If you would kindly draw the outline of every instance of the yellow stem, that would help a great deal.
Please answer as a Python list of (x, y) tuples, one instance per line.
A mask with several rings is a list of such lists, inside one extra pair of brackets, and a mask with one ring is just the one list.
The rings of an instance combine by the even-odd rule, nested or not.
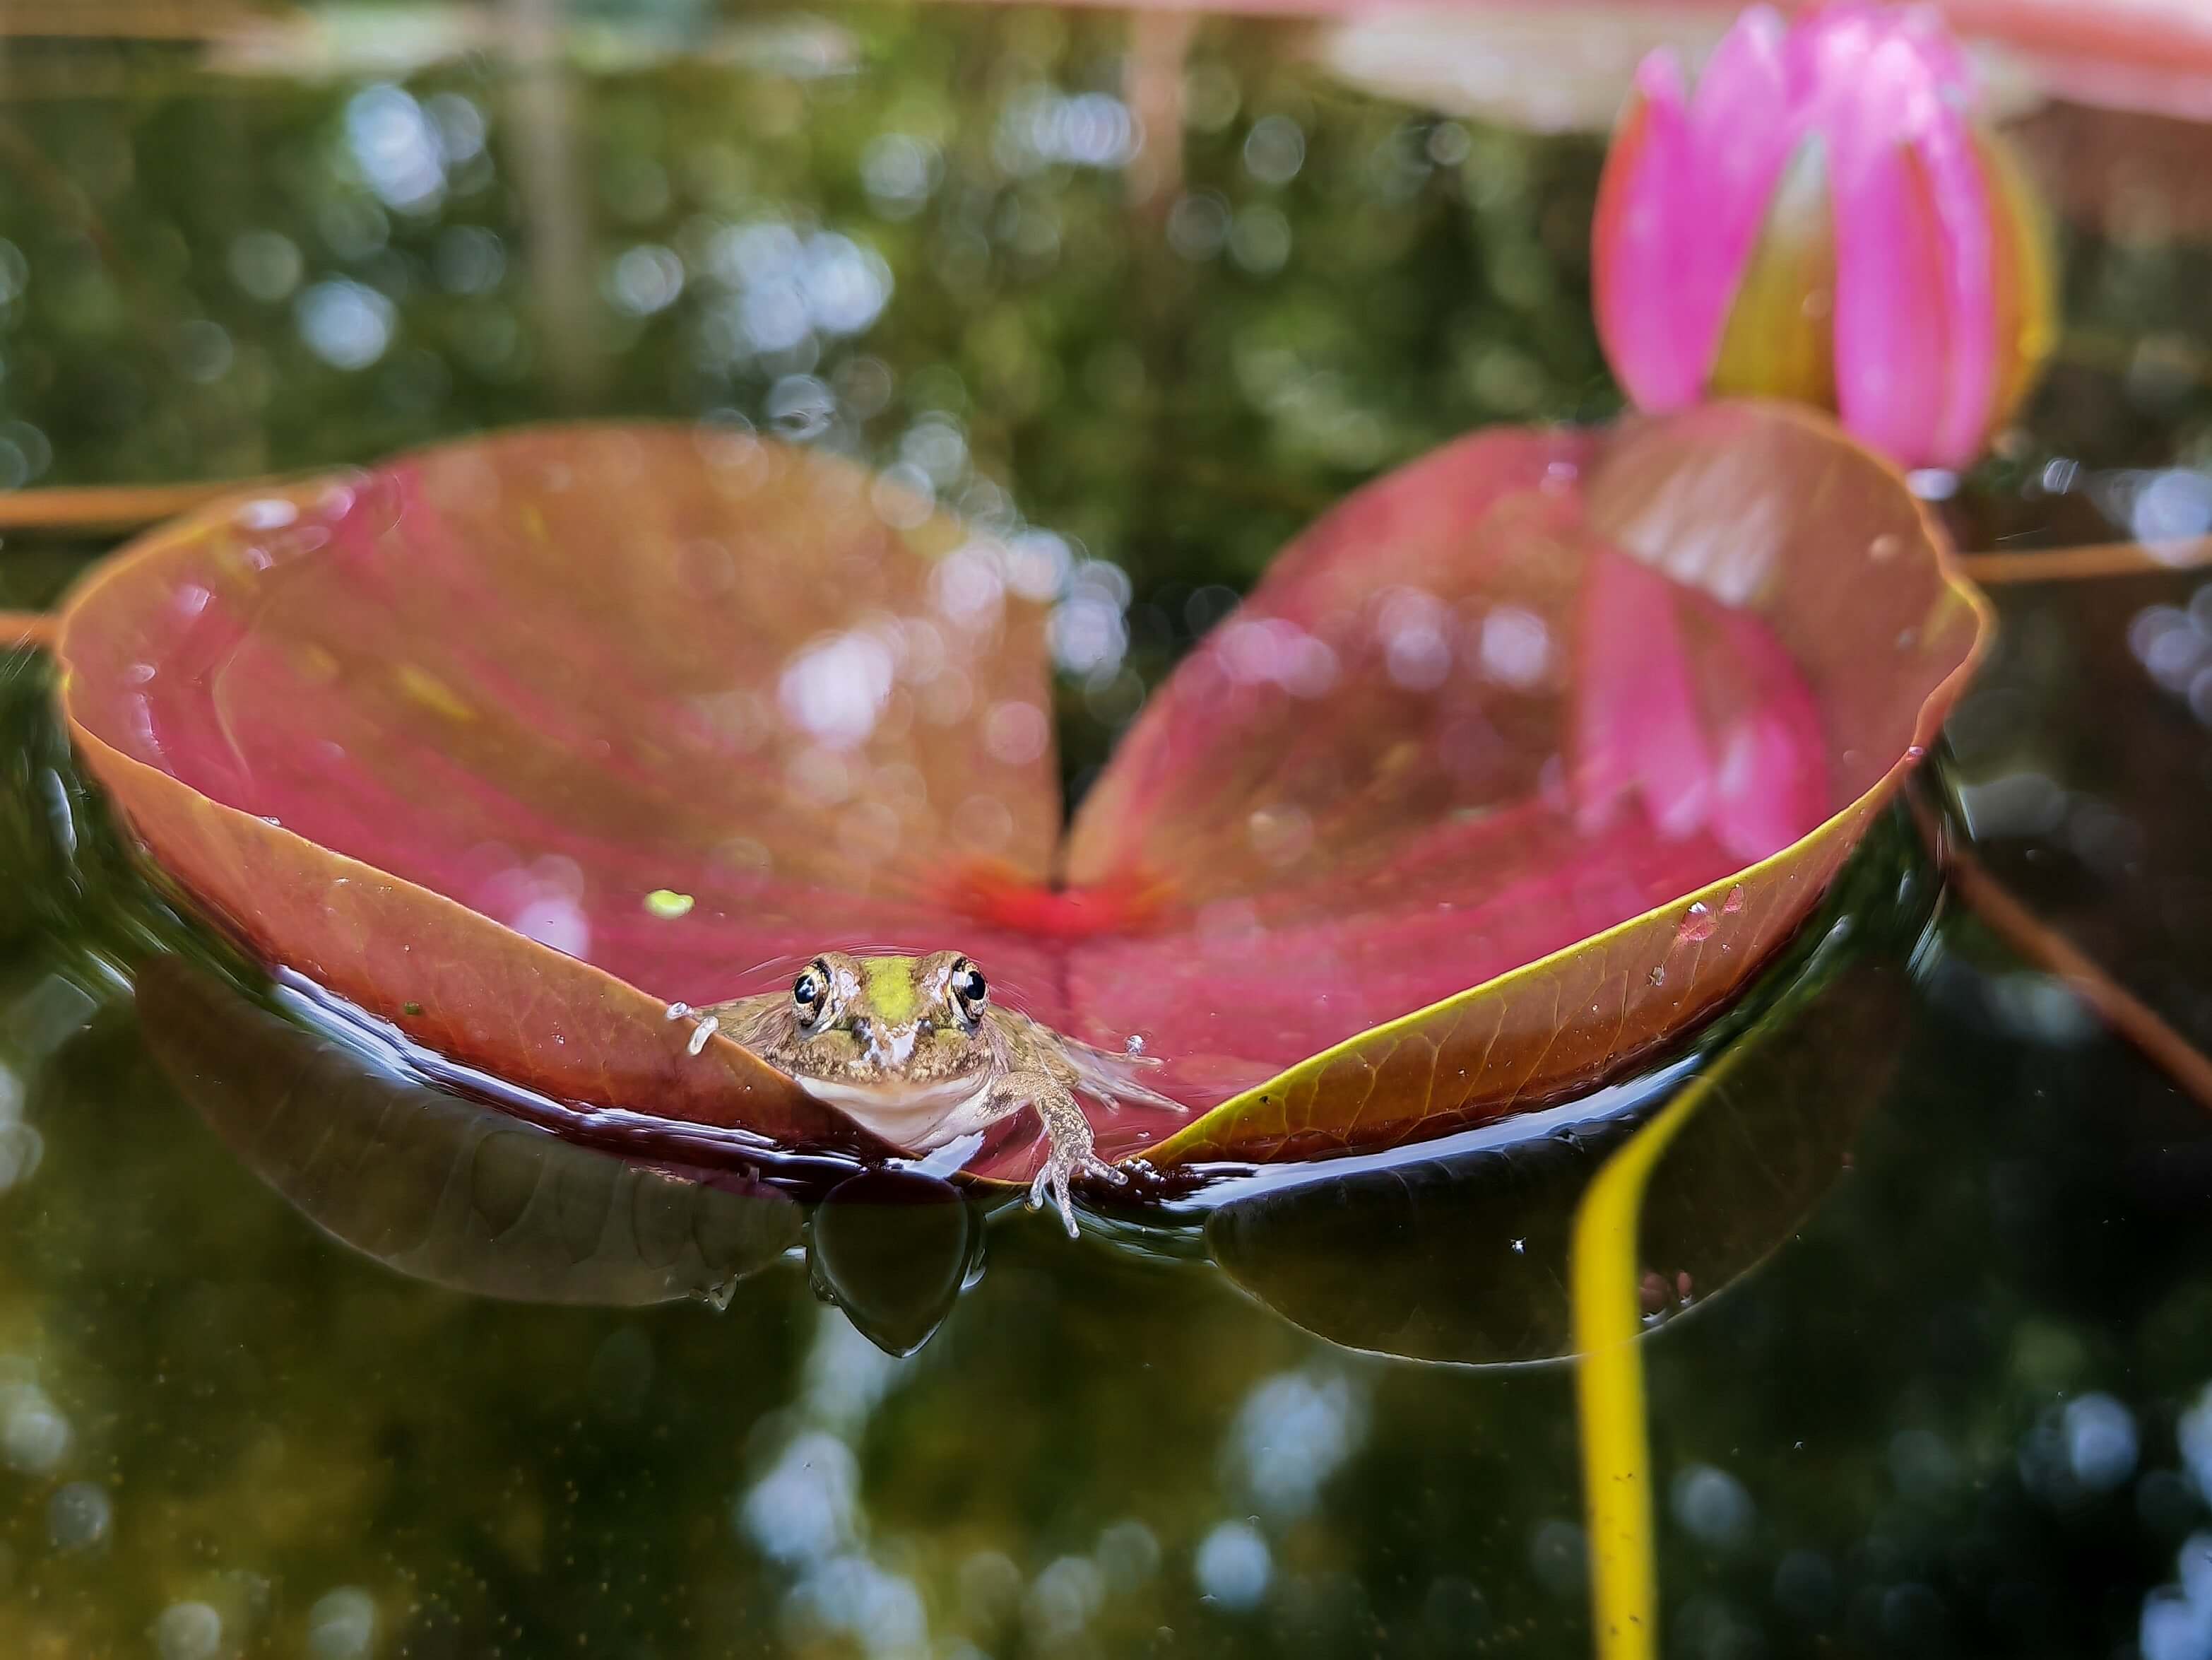
[(1694, 1080), (1605, 1163), (1577, 1209), (1571, 1243), (1571, 1288), (1577, 1361), (1577, 1382), (1596, 1656), (1601, 1660), (1649, 1660), (1657, 1653), (1657, 1601), (1654, 1519), (1640, 1337), (1644, 1331), (1638, 1237), (1641, 1203), (1650, 1177), (1669, 1142), (1701, 1102), (1717, 1073), (1711, 1071)]

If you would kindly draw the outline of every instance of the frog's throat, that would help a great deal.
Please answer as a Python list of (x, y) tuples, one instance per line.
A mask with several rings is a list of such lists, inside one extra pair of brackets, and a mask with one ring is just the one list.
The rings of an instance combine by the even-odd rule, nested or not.
[(886, 1140), (914, 1152), (926, 1152), (989, 1122), (997, 1116), (989, 1099), (993, 1079), (988, 1074), (953, 1079), (927, 1085), (854, 1085), (821, 1079), (800, 1078), (797, 1080), (811, 1096), (836, 1108)]

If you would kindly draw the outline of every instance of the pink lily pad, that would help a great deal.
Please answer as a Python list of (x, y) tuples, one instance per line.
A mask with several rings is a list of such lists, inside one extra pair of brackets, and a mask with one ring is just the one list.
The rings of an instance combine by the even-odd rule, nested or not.
[[(1485, 432), (1447, 447), (1358, 492), (1312, 526), (1154, 697), (1064, 833), (1052, 746), (1042, 610), (1009, 552), (844, 460), (727, 433), (656, 427), (544, 429), (473, 441), (202, 511), (143, 538), (72, 594), (55, 631), (75, 740), (156, 860), (258, 953), (310, 976), (444, 1053), (559, 1098), (805, 1140), (866, 1145), (866, 1134), (724, 1038), (695, 1055), (665, 1009), (766, 988), (823, 948), (969, 951), (1007, 1002), (1102, 1047), (1137, 1036), (1163, 1064), (1147, 1079), (1194, 1111), (1097, 1111), (1102, 1151), (1155, 1162), (1279, 1158), (1404, 1140), (1562, 1098), (1616, 1073), (1722, 1006), (1807, 914), (1872, 814), (1927, 743), (1980, 646), (1985, 616), (1895, 472), (1816, 418), (1760, 405), (1723, 405), (1605, 430)], [(979, 1173), (1017, 1178), (1035, 1167), (1034, 1126), (1016, 1123), (986, 1152)]]

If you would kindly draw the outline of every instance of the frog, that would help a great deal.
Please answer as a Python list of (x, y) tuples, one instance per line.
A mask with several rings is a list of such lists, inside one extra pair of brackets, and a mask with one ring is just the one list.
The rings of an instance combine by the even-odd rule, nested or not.
[(994, 1001), (984, 970), (963, 952), (947, 949), (915, 956), (822, 952), (799, 971), (789, 988), (681, 1011), (694, 1018), (694, 1053), (718, 1030), (892, 1145), (921, 1155), (1030, 1109), (1041, 1119), (1048, 1152), (1029, 1190), (1029, 1207), (1038, 1210), (1049, 1193), (1069, 1237), (1080, 1237), (1069, 1189), (1079, 1175), (1126, 1186), (1127, 1174), (1095, 1155), (1092, 1129), (1075, 1097), (1079, 1088), (1113, 1107), (1133, 1102), (1184, 1114), (1186, 1107), (1143, 1085), (1135, 1073), (1160, 1063), (1135, 1045), (1118, 1055), (1070, 1037), (1027, 1014)]

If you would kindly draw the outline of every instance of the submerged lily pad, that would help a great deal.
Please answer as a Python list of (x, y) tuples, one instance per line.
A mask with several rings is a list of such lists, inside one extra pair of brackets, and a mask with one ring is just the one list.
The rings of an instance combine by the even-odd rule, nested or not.
[(137, 968), (135, 1004), (151, 1052), (180, 1091), (243, 1163), (322, 1232), (397, 1272), (459, 1292), (510, 1300), (623, 1307), (690, 1298), (724, 1304), (737, 1283), (804, 1251), (814, 1285), (883, 1349), (903, 1356), (926, 1343), (981, 1267), (981, 1221), (949, 1183), (911, 1170), (850, 1169), (823, 1191), (823, 1171), (790, 1161), (775, 1179), (682, 1146), (593, 1147), (437, 1087), (380, 1045), (372, 1030), (322, 1024), (295, 1000), (249, 993), (184, 955), (154, 953)]
[[(647, 427), (538, 429), (422, 452), (377, 471), (222, 504), (155, 533), (91, 576), (59, 618), (64, 704), (78, 746), (159, 861), (262, 956), (299, 970), (455, 1059), (554, 1097), (808, 1142), (866, 1136), (726, 1039), (694, 1055), (665, 1008), (765, 988), (819, 949), (966, 949), (1008, 1002), (1103, 1047), (1137, 1035), (1164, 1063), (1150, 1081), (1201, 1112), (1097, 1114), (1102, 1148), (1162, 1164), (1394, 1143), (1584, 1091), (1717, 1010), (1808, 915), (1875, 809), (1929, 741), (1980, 645), (1984, 615), (1896, 473), (1813, 417), (1739, 404), (1597, 431), (1489, 431), (1455, 443), (1358, 492), (1310, 529), (1147, 707), (1062, 837), (1052, 751), (1044, 611), (1052, 571), (842, 460), (728, 433)], [(1011, 1177), (1033, 1167), (1029, 1131), (1011, 1128), (975, 1168)]]
[(260, 1006), (184, 957), (151, 956), (137, 974), (137, 1006), (150, 1049), (172, 1080), (243, 1162), (330, 1237), (405, 1274), (459, 1291), (517, 1300), (618, 1305), (726, 1296), (732, 1283), (779, 1262), (801, 1242), (801, 1207), (775, 1187), (726, 1171), (687, 1175), (585, 1148), (504, 1114), (459, 1099)]

